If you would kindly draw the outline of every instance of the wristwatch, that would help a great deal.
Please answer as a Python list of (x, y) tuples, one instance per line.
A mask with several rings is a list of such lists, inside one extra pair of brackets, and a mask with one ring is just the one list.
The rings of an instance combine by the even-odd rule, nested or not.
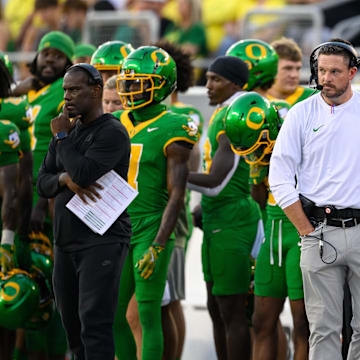
[(55, 134), (56, 141), (57, 140), (62, 140), (66, 138), (67, 136), (68, 138), (68, 132), (64, 131), (62, 131)]

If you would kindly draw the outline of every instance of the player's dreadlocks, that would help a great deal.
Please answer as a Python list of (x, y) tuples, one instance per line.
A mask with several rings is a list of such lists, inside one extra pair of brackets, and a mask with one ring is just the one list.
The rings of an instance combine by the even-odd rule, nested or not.
[(182, 92), (186, 92), (194, 83), (194, 69), (191, 63), (190, 55), (186, 54), (179, 46), (169, 42), (165, 40), (161, 40), (153, 45), (163, 49), (172, 57), (176, 64), (177, 72), (177, 84), (176, 91)]

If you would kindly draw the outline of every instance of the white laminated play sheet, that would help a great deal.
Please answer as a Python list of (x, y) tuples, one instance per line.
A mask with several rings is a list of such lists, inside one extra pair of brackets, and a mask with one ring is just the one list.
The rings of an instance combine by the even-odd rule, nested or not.
[(87, 199), (88, 204), (84, 203), (76, 193), (66, 205), (67, 208), (71, 211), (91, 229), (96, 233), (103, 235), (116, 220), (120, 215), (128, 206), (139, 193), (133, 188), (113, 170), (111, 171), (99, 178), (96, 182), (103, 186), (103, 190), (97, 189), (97, 192), (101, 195), (101, 199), (96, 198), (97, 202), (94, 202), (88, 198)]

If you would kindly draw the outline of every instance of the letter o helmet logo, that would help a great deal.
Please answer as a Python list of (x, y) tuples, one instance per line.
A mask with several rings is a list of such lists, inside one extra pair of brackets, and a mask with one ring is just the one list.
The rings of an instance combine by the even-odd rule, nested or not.
[(151, 53), (151, 58), (153, 61), (155, 63), (160, 66), (163, 66), (169, 64), (170, 60), (170, 58), (168, 54), (161, 49), (157, 50), (156, 50)]
[(247, 115), (246, 121), (246, 125), (250, 128), (254, 130), (257, 130), (261, 128), (264, 123), (265, 118), (265, 114), (264, 110), (258, 107), (255, 107), (251, 108)]
[(267, 54), (267, 50), (266, 49), (263, 45), (255, 43), (256, 44), (251, 44), (247, 45), (245, 49), (245, 53), (248, 58), (255, 59), (260, 59), (265, 58)]
[[(4, 285), (4, 286), (1, 290), (1, 294), (0, 292), (1, 297), (4, 301), (9, 302), (16, 298), (18, 295), (20, 291), (20, 285), (14, 282), (8, 282), (8, 283)], [(7, 288), (10, 288), (9, 291), (6, 291)]]

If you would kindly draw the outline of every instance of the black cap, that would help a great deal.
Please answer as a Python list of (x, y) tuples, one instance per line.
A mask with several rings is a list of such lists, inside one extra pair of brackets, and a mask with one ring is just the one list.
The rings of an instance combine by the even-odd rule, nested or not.
[(249, 75), (249, 71), (248, 67), (246, 63), (240, 59), (234, 56), (220, 56), (215, 59), (208, 69), (208, 70), (217, 74), (223, 77), (237, 85), (243, 87), (248, 81)]

